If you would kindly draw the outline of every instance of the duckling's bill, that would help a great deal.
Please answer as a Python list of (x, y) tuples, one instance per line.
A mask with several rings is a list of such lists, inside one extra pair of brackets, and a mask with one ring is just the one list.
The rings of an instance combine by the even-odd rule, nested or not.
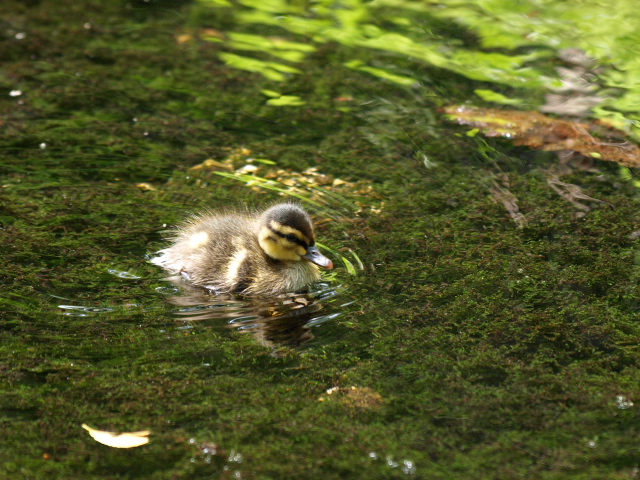
[(315, 245), (308, 247), (306, 254), (301, 257), (323, 268), (332, 269), (333, 265), (332, 261), (323, 255), (322, 254)]

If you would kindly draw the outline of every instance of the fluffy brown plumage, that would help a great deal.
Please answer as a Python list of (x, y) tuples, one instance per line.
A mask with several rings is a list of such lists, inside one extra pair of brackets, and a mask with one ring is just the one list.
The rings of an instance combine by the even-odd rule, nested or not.
[(315, 245), (315, 240), (313, 224), (308, 214), (299, 205), (292, 203), (282, 203), (273, 206), (256, 216), (245, 213), (212, 213), (192, 218), (181, 226), (170, 247), (159, 252), (161, 256), (155, 258), (151, 261), (173, 273), (179, 273), (195, 284), (211, 289), (218, 293), (227, 292), (255, 295), (266, 295), (298, 291), (308, 284), (320, 279), (319, 267), (333, 268), (332, 262), (321, 254)]

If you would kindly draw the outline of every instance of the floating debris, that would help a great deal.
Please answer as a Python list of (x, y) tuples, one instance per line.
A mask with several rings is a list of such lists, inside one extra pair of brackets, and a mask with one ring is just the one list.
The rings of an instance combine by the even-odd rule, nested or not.
[(503, 205), (519, 229), (524, 228), (528, 223), (526, 218), (520, 211), (518, 205), (518, 199), (510, 192), (507, 178), (504, 178), (501, 186), (495, 180), (490, 188), (490, 191), (494, 198)]
[(136, 186), (137, 187), (144, 191), (155, 191), (156, 189), (152, 184), (144, 182), (140, 183), (137, 183)]
[(147, 444), (149, 440), (150, 431), (127, 432), (118, 434), (112, 432), (96, 430), (86, 424), (82, 423), (82, 428), (88, 431), (91, 437), (101, 444), (116, 448), (133, 448)]
[(378, 407), (382, 404), (383, 400), (382, 396), (371, 388), (352, 386), (348, 388), (342, 387), (333, 387), (326, 390), (326, 394), (318, 398), (318, 401), (323, 402), (327, 401), (332, 396), (345, 406), (358, 409), (370, 409)]
[(610, 205), (608, 202), (591, 197), (583, 193), (581, 189), (578, 185), (563, 182), (554, 174), (550, 172), (545, 172), (548, 185), (565, 200), (573, 204), (577, 208), (585, 212), (591, 211), (591, 207), (580, 202), (579, 200), (587, 201)]
[(570, 121), (553, 118), (534, 111), (529, 112), (512, 110), (482, 109), (463, 106), (451, 106), (444, 109), (446, 118), (459, 124), (474, 127), (488, 137), (501, 137), (512, 139), (515, 145), (525, 146), (546, 151), (573, 151), (585, 156), (618, 163), (630, 167), (640, 167), (640, 150), (637, 145), (627, 140), (624, 132), (601, 121), (589, 122)]
[[(325, 211), (338, 205), (355, 211), (355, 215), (366, 214), (380, 214), (385, 205), (382, 198), (369, 183), (362, 181), (350, 182), (319, 171), (318, 167), (312, 167), (300, 172), (285, 169), (277, 168), (275, 162), (269, 159), (251, 157), (252, 151), (244, 147), (230, 149), (228, 156), (221, 160), (208, 159), (190, 168), (189, 171), (205, 177), (210, 173), (243, 182), (257, 192), (276, 191), (283, 195), (291, 196), (318, 207), (323, 206)], [(360, 200), (349, 200), (345, 193), (351, 198), (355, 195), (365, 197), (364, 201)], [(207, 186), (209, 182), (205, 182), (202, 186)]]

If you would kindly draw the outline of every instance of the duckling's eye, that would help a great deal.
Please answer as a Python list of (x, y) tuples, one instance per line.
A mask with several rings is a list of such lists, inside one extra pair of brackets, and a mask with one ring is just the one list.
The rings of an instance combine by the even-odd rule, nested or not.
[(299, 240), (295, 235), (291, 234), (289, 234), (285, 235), (285, 237), (289, 242), (294, 243), (298, 243), (299, 241)]

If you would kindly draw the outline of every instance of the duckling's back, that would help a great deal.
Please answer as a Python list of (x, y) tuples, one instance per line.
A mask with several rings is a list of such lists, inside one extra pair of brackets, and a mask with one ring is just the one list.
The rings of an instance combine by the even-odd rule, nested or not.
[(180, 228), (171, 247), (162, 251), (162, 255), (151, 261), (175, 273), (180, 273), (196, 284), (220, 291), (241, 291), (250, 274), (251, 262), (249, 252), (259, 249), (254, 233), (255, 223), (251, 218), (241, 215), (221, 215), (212, 214), (194, 218)]

